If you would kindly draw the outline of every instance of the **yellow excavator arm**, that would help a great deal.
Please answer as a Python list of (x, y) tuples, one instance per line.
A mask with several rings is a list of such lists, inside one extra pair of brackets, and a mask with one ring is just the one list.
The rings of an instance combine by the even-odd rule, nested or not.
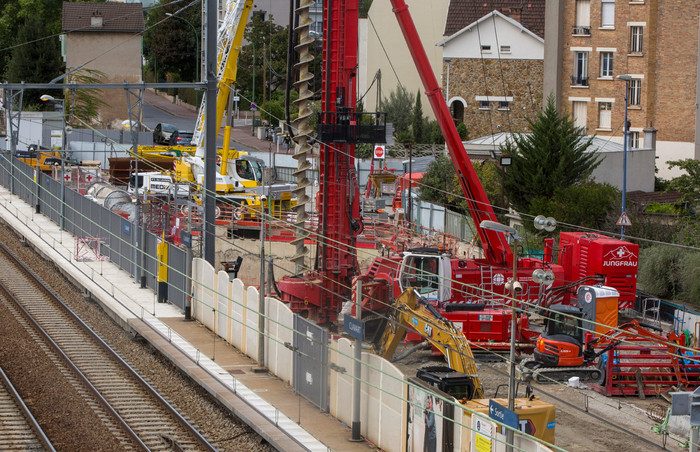
[(483, 398), (483, 388), (477, 372), (474, 356), (468, 341), (462, 332), (455, 327), (453, 323), (441, 316), (437, 310), (430, 304), (421, 302), (412, 288), (408, 288), (396, 300), (378, 345), (373, 347), (375, 352), (386, 359), (391, 359), (397, 347), (409, 328), (422, 336), (440, 351), (446, 359), (449, 367), (472, 377), (474, 385), (474, 398)]

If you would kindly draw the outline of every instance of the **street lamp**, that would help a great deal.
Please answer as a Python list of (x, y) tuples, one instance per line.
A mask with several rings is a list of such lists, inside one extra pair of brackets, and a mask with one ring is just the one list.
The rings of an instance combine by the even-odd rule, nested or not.
[(199, 41), (200, 43), (199, 33), (192, 23), (182, 17), (168, 13), (164, 13), (168, 17), (173, 17), (181, 20), (187, 23), (193, 30), (195, 34), (196, 56), (196, 74), (195, 72), (196, 81), (200, 81), (200, 60)]
[(66, 134), (67, 130), (65, 116), (65, 99), (57, 99), (50, 95), (46, 94), (40, 96), (40, 101), (49, 102), (54, 105), (59, 104), (62, 112), (62, 126), (61, 157), (61, 204), (60, 211), (61, 211), (59, 224), (60, 230), (64, 230), (65, 206), (65, 168), (66, 146), (67, 141), (66, 138)]
[[(511, 302), (511, 321), (510, 352), (509, 356), (510, 366), (508, 393), (508, 408), (511, 412), (515, 412), (515, 371), (516, 367), (515, 362), (515, 339), (517, 323), (516, 322), (516, 294), (522, 290), (522, 286), (517, 280), (518, 247), (517, 242), (520, 238), (516, 229), (491, 220), (483, 220), (480, 224), (480, 228), (508, 234), (511, 238), (513, 243), (513, 273), (512, 280), (506, 284), (506, 288), (510, 289), (513, 300)], [(512, 451), (514, 440), (514, 431), (510, 427), (506, 432), (506, 449), (508, 452)]]
[(627, 158), (628, 136), (628, 102), (629, 82), (634, 79), (630, 74), (617, 75), (617, 79), (625, 81), (625, 95), (624, 99), (625, 107), (624, 123), (623, 146), (623, 171), (622, 194), (622, 211), (619, 223), (621, 228), (621, 239), (624, 239), (625, 226), (626, 220), (626, 176)]

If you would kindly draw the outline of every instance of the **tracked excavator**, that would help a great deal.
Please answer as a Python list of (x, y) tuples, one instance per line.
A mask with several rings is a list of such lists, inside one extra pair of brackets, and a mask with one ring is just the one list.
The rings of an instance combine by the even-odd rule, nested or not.
[[(449, 367), (439, 366), (424, 367), (418, 370), (417, 377), (458, 399), (468, 413), (488, 411), (489, 399), (484, 399), (484, 388), (479, 378), (474, 356), (469, 343), (462, 332), (449, 320), (442, 316), (430, 302), (420, 297), (412, 288), (408, 288), (394, 303), (381, 329), (381, 334), (377, 335), (371, 345), (373, 351), (386, 359), (391, 359), (405, 334), (410, 331), (420, 334), (443, 354)], [(534, 397), (515, 399), (515, 412), (519, 414), (521, 429), (527, 433), (548, 442), (554, 443), (555, 407)], [(495, 399), (498, 403), (507, 404), (503, 399)]]
[[(583, 324), (585, 320), (581, 309), (575, 306), (553, 305), (545, 321), (545, 329), (536, 342), (533, 358), (521, 362), (517, 369), (521, 377), (541, 383), (552, 383), (567, 380), (572, 377), (579, 377), (580, 382), (587, 383), (602, 384), (606, 377), (603, 362), (597, 359), (622, 343), (642, 340), (653, 343), (666, 349), (671, 363), (670, 367), (677, 380), (687, 386), (688, 380), (682, 375), (678, 351), (679, 337), (672, 331), (666, 335), (652, 331), (651, 325), (642, 325), (636, 320), (629, 321), (596, 337), (594, 332), (588, 331)], [(657, 362), (657, 366), (665, 365)]]

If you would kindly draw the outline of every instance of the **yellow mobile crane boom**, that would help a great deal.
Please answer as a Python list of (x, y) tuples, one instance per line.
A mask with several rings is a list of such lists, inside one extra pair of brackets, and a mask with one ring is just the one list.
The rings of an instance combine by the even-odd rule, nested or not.
[[(220, 129), (224, 113), (230, 105), (229, 101), (237, 75), (237, 64), (242, 44), (245, 27), (253, 5), (253, 0), (228, 0), (227, 10), (217, 35), (217, 88), (216, 131)], [(248, 158), (239, 159), (242, 153), (229, 151), (230, 131), (230, 123), (225, 127), (224, 146), (216, 177), (216, 192), (228, 193), (258, 187), (262, 166), (256, 159)], [(199, 110), (192, 141), (196, 149), (194, 157), (183, 156), (175, 167), (180, 178), (198, 183), (203, 179), (204, 134), (206, 99), (203, 98)], [(233, 164), (233, 170), (229, 169), (229, 164)]]

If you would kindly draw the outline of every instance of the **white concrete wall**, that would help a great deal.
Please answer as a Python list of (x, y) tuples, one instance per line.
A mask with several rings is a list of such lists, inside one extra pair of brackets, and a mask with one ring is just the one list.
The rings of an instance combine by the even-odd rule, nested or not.
[[(389, 451), (405, 451), (406, 423), (406, 395), (407, 387), (402, 373), (390, 362), (376, 355), (363, 353), (361, 396), (361, 433), (380, 448)], [(346, 371), (331, 370), (329, 378), (330, 388), (330, 414), (351, 426), (353, 417), (353, 383), (354, 357), (353, 344), (348, 339), (342, 338), (331, 344), (329, 362)]]
[[(456, 36), (444, 45), (443, 58), (468, 58), (477, 59), (482, 57), (486, 59), (513, 59), (542, 60), (544, 56), (544, 43), (535, 37), (523, 31), (515, 25), (499, 16), (490, 16), (484, 21), (475, 25)], [(490, 45), (491, 52), (481, 54), (482, 45)], [(500, 46), (510, 46), (510, 53), (500, 53)]]
[(658, 158), (656, 164), (659, 170), (658, 176), (668, 180), (681, 175), (686, 172), (677, 168), (670, 169), (667, 163), (668, 161), (688, 159), (695, 159), (695, 144), (690, 142), (657, 141), (657, 147), (656, 154)]
[[(420, 90), (422, 97), (423, 113), (430, 118), (434, 118), (415, 66), (389, 1), (374, 1), (369, 11), (369, 18), (366, 28), (360, 26), (360, 31), (366, 30), (366, 36), (360, 35), (360, 43), (366, 43), (366, 47), (360, 47), (360, 54), (366, 54), (366, 66), (360, 66), (358, 72), (366, 74), (360, 81), (365, 80), (364, 84), (358, 84), (359, 92), (364, 94), (378, 69), (382, 71), (382, 96), (386, 97), (399, 86), (398, 76), (402, 85), (413, 95)], [(443, 37), (449, 0), (408, 0), (406, 1), (433, 70), (437, 76), (439, 84), (442, 68), (442, 47), (435, 46)], [(365, 111), (375, 111), (376, 107), (376, 85), (364, 99)], [(365, 58), (360, 56), (360, 62), (364, 62)]]

